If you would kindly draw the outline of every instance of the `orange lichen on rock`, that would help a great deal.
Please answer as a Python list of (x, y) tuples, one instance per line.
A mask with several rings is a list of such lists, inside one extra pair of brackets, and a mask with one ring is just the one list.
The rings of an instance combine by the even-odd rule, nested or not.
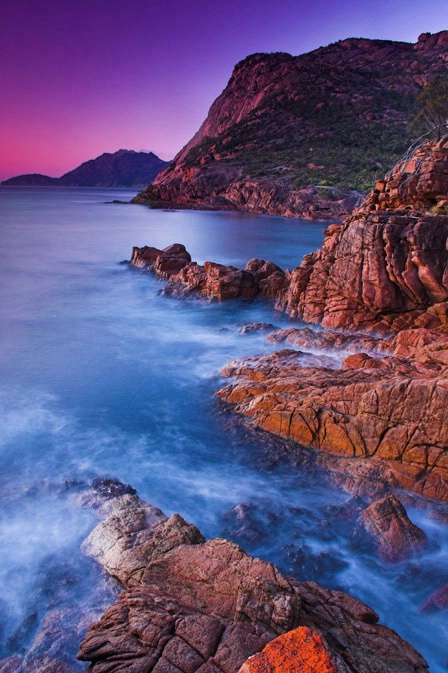
[(328, 651), (324, 638), (317, 632), (305, 626), (301, 626), (294, 630), (280, 636), (266, 645), (262, 652), (255, 654), (246, 661), (237, 673), (298, 673), (341, 673), (346, 667), (341, 668)]

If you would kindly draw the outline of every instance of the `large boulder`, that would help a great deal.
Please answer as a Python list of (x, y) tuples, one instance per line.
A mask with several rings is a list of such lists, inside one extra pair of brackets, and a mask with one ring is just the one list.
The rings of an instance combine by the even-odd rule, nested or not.
[(360, 521), (378, 549), (384, 559), (391, 562), (401, 561), (421, 551), (427, 542), (427, 537), (423, 531), (410, 521), (405, 509), (396, 495), (391, 494), (382, 499), (374, 502), (360, 515)]

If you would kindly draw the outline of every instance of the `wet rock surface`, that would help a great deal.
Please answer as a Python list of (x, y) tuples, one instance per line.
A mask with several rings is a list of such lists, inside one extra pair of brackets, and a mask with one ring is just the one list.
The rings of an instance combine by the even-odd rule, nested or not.
[(377, 547), (382, 557), (386, 560), (392, 562), (398, 562), (421, 551), (428, 541), (424, 532), (410, 521), (405, 509), (396, 495), (391, 494), (382, 499), (374, 502), (360, 515), (359, 520)]
[(252, 418), (259, 427), (297, 442), (341, 457), (356, 458), (374, 458), (383, 462), (394, 476), (397, 483), (431, 499), (445, 501), (448, 496), (447, 434), (445, 410), (448, 402), (448, 380), (445, 372), (434, 369), (432, 364), (418, 364), (393, 358), (386, 358), (369, 362), (368, 356), (352, 356), (339, 368), (309, 365), (306, 354), (289, 348), (267, 355), (250, 357), (227, 365), (222, 371), (223, 376), (233, 378), (234, 382), (218, 392), (219, 398), (233, 405), (236, 411)]
[[(205, 541), (197, 529), (176, 514), (169, 518), (141, 521), (140, 528), (124, 559), (127, 570), (119, 571), (125, 588), (118, 600), (89, 631), (80, 648), (79, 659), (91, 662), (88, 670), (97, 673), (102, 671), (167, 672), (235, 673), (247, 659), (261, 650), (278, 636), (302, 626), (300, 633), (286, 639), (298, 648), (304, 661), (332, 662), (339, 672), (377, 672), (379, 659), (388, 671), (422, 673), (427, 670), (425, 660), (393, 632), (377, 624), (378, 617), (369, 607), (344, 593), (324, 589), (313, 583), (305, 583), (283, 576), (273, 564), (249, 556), (242, 548), (224, 539)], [(108, 567), (109, 559), (100, 549), (115, 548), (124, 531), (115, 525), (116, 507), (123, 512), (128, 506), (133, 520), (136, 503), (128, 499), (125, 508), (120, 494), (121, 503), (111, 503), (111, 511), (91, 534), (96, 542), (93, 550), (98, 561)], [(137, 574), (134, 563), (128, 563), (129, 555), (145, 561)], [(155, 509), (140, 501), (139, 506), (146, 511)], [(236, 515), (247, 516), (242, 509)], [(137, 533), (133, 524), (131, 535)], [(117, 544), (111, 544), (114, 535)]]
[(269, 261), (254, 259), (249, 261), (245, 270), (208, 261), (201, 265), (191, 261), (191, 257), (182, 244), (174, 244), (162, 250), (147, 246), (133, 248), (130, 266), (151, 271), (160, 279), (170, 281), (164, 288), (163, 293), (175, 296), (196, 295), (219, 301), (225, 301), (231, 299), (252, 299), (257, 296), (261, 296), (273, 299), (279, 295), (286, 287), (288, 283), (285, 273), (276, 265)]

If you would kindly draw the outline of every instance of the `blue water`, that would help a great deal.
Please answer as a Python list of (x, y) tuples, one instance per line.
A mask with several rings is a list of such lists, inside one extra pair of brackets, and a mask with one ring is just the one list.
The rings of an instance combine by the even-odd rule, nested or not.
[[(144, 207), (112, 204), (112, 199), (128, 200), (133, 191), (17, 187), (0, 189), (1, 276), (0, 281), (0, 411), (3, 426), (0, 437), (0, 658), (28, 650), (47, 610), (76, 604), (91, 605), (106, 598), (94, 594), (99, 572), (94, 563), (82, 557), (78, 547), (95, 523), (93, 515), (76, 504), (76, 489), (96, 477), (110, 475), (133, 485), (144, 499), (162, 508), (168, 514), (177, 511), (208, 535), (233, 537), (251, 552), (277, 563), (284, 572), (349, 591), (374, 607), (382, 621), (411, 642), (430, 662), (432, 673), (442, 673), (447, 652), (446, 614), (422, 615), (418, 609), (428, 595), (448, 579), (446, 528), (417, 511), (410, 513), (432, 540), (428, 551), (418, 559), (392, 567), (379, 561), (372, 551), (359, 544), (352, 525), (340, 514), (351, 497), (327, 487), (319, 474), (298, 466), (293, 469), (286, 459), (274, 464), (267, 459), (263, 442), (234, 427), (213, 396), (222, 383), (218, 371), (229, 359), (272, 350), (261, 333), (241, 336), (239, 324), (259, 321), (288, 324), (266, 304), (232, 302), (222, 305), (195, 300), (179, 300), (159, 295), (162, 284), (146, 273), (135, 272), (118, 262), (130, 257), (133, 244), (163, 247), (175, 242), (184, 243), (196, 261), (212, 260), (242, 267), (252, 256), (272, 260), (284, 268), (297, 266), (304, 254), (320, 246), (325, 223), (245, 214), (180, 211), (151, 211)], [(248, 526), (242, 530), (231, 509), (240, 504), (246, 505)], [(67, 642), (67, 661), (75, 657), (77, 642)]]

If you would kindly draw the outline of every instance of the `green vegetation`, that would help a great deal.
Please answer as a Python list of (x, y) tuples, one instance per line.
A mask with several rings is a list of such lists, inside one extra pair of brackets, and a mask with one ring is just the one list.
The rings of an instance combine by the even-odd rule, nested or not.
[(389, 170), (406, 149), (410, 141), (406, 125), (402, 120), (386, 123), (381, 119), (372, 120), (362, 119), (356, 121), (340, 112), (335, 110), (330, 123), (326, 122), (324, 132), (319, 119), (301, 119), (300, 132), (297, 132), (297, 124), (284, 125), (281, 129), (272, 121), (273, 115), (268, 113), (235, 124), (226, 134), (225, 143), (222, 137), (208, 138), (199, 146), (192, 148), (185, 162), (187, 168), (195, 165), (200, 157), (219, 155), (222, 160), (240, 165), (244, 174), (253, 177), (287, 178), (298, 188), (310, 184), (368, 191), (378, 176)]
[(416, 133), (423, 133), (431, 131), (435, 131), (439, 139), (442, 132), (448, 125), (448, 76), (444, 74), (439, 74), (434, 76), (420, 92), (417, 97), (417, 101), (419, 109), (418, 113), (410, 125), (410, 131)]
[(197, 165), (201, 157), (208, 156), (211, 163), (218, 155), (219, 161), (241, 167), (243, 175), (254, 177), (285, 178), (298, 189), (310, 184), (368, 191), (378, 177), (390, 169), (408, 147), (411, 139), (406, 121), (416, 113), (416, 94), (370, 86), (368, 95), (352, 95), (357, 88), (347, 72), (344, 83), (333, 96), (328, 96), (328, 83), (308, 89), (300, 97), (287, 92), (279, 98), (278, 93), (269, 100), (264, 101), (263, 109), (257, 109), (227, 130), (224, 136), (205, 139), (200, 145), (191, 149), (185, 160), (186, 168)]

